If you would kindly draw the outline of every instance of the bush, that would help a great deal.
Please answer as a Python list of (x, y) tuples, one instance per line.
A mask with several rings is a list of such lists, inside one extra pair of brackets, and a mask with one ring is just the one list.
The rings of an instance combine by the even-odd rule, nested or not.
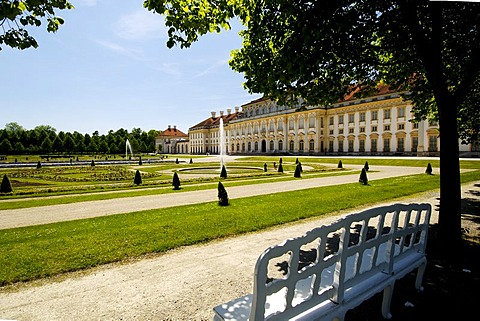
[(222, 165), (222, 169), (221, 172), (220, 177), (226, 179), (227, 177), (227, 173), (226, 169), (224, 165)]
[(10, 193), (12, 192), (12, 188), (11, 183), (9, 179), (6, 174), (5, 174), (2, 180), (0, 187), (0, 193)]
[(39, 169), (42, 167), (40, 160), (39, 162), (38, 160), (36, 168)]
[(191, 157), (190, 162), (190, 164), (193, 164), (193, 159)]
[(363, 184), (364, 185), (368, 185), (368, 181), (367, 174), (365, 168), (364, 169), (363, 167), (360, 175), (359, 182)]
[(94, 167), (95, 165), (95, 163), (93, 159), (91, 162), (91, 167)]
[(135, 186), (136, 185), (138, 185), (142, 184), (142, 179), (141, 174), (139, 170), (136, 170), (134, 181)]
[(298, 158), (296, 158), (296, 162), (294, 163), (298, 164), (299, 162)]
[(299, 178), (301, 177), (301, 173), (300, 164), (297, 164), (296, 168), (295, 169), (294, 176), (295, 178)]
[(278, 172), (280, 173), (283, 173), (283, 166), (281, 162), (280, 163), (278, 168)]
[(264, 172), (267, 172), (267, 163), (264, 163)]
[(282, 164), (283, 161), (281, 157), (279, 160), (279, 164)]
[(225, 206), (229, 205), (228, 196), (227, 192), (221, 182), (219, 182), (218, 185), (218, 197), (219, 201), (218, 202), (220, 206)]
[(139, 165), (142, 165), (143, 164), (142, 159), (140, 156), (139, 161)]
[(343, 165), (341, 160), (340, 160), (337, 167), (339, 168), (343, 168)]
[(180, 188), (180, 182), (177, 172), (174, 172), (172, 183), (172, 184), (174, 188), (174, 190), (179, 190)]
[(430, 163), (428, 163), (425, 173), (429, 175), (432, 175), (432, 167)]
[(179, 161), (177, 157), (175, 163), (178, 164), (179, 164)]
[(366, 171), (369, 171), (369, 166), (368, 161), (366, 161), (364, 167)]

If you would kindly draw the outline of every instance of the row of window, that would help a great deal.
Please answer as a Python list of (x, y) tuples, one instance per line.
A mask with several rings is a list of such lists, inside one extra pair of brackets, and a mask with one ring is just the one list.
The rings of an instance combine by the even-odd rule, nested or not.
[[(405, 107), (397, 107), (397, 118), (404, 118), (405, 116)], [(391, 109), (384, 109), (383, 112), (383, 119), (391, 119)], [(348, 115), (348, 123), (355, 123), (355, 113), (351, 113), (349, 114)], [(360, 112), (359, 115), (359, 121), (361, 122), (365, 122), (366, 120), (366, 112)], [(378, 111), (370, 111), (371, 115), (371, 120), (378, 120)], [(344, 121), (344, 115), (338, 115), (338, 123), (343, 125)], [(334, 116), (329, 117), (329, 124), (332, 125), (334, 124)]]

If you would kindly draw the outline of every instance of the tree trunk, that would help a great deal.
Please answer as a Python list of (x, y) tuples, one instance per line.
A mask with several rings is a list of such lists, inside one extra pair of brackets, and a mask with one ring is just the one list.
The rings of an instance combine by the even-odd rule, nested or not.
[(437, 103), (439, 111), (440, 131), (440, 198), (439, 221), (439, 237), (443, 246), (445, 258), (452, 263), (458, 262), (461, 247), (461, 193), (460, 176), (459, 147), (457, 125), (457, 108), (451, 101), (438, 99)]

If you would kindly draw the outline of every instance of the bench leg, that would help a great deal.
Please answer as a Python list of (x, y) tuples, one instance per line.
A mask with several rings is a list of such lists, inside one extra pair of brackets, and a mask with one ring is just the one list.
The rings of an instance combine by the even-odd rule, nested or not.
[(390, 319), (392, 316), (390, 312), (391, 304), (391, 302), (393, 294), (394, 286), (395, 282), (393, 280), (383, 291), (382, 311), (382, 316), (386, 319)]
[(417, 274), (415, 284), (415, 288), (419, 291), (423, 291), (423, 285), (422, 287), (423, 278), (426, 268), (426, 264), (427, 264), (426, 260), (418, 267)]

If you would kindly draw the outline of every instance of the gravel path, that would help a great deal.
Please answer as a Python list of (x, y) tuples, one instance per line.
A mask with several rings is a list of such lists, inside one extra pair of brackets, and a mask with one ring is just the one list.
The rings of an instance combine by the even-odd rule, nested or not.
[[(211, 242), (207, 244), (191, 246), (143, 258), (135, 261), (103, 266), (82, 272), (73, 273), (56, 278), (0, 289), (0, 319), (19, 320), (187, 320), (212, 320), (214, 306), (252, 291), (253, 271), (256, 260), (263, 250), (288, 238), (304, 234), (308, 230), (337, 218), (333, 216), (328, 218), (307, 220), (263, 231)], [(412, 198), (408, 198), (408, 202), (430, 202), (436, 210), (438, 206), (439, 191), (431, 191)], [(464, 197), (480, 197), (480, 183), (463, 185)], [(435, 210), (432, 217), (432, 223), (436, 223), (438, 214)], [(124, 209), (123, 201), (115, 200)], [(334, 179), (344, 179), (349, 176), (341, 176)], [(291, 187), (290, 182), (283, 187)], [(235, 194), (231, 188), (228, 193)], [(341, 216), (347, 213), (336, 213)]]

